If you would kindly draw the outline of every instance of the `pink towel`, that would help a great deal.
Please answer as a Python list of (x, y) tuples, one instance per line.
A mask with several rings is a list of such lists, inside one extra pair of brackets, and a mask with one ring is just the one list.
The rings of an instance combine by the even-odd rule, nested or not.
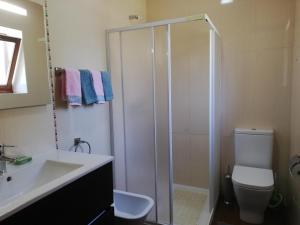
[(100, 71), (90, 70), (91, 74), (92, 74), (94, 87), (97, 97), (98, 102), (96, 103), (101, 104), (105, 103), (104, 93), (103, 86), (102, 82), (101, 73)]
[(61, 87), (62, 88), (61, 93), (62, 100), (67, 101), (69, 105), (78, 106), (82, 104), (81, 85), (80, 72), (77, 70), (66, 68), (64, 73), (62, 74)]

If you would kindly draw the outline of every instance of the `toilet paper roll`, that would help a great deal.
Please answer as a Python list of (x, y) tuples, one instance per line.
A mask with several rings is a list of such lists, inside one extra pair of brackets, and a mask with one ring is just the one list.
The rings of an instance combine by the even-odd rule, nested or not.
[(289, 167), (290, 169), (293, 165), (298, 163), (299, 161), (300, 163), (300, 156), (299, 155), (295, 155), (291, 157), (289, 161)]
[(296, 162), (290, 166), (290, 173), (292, 177), (300, 177), (300, 161), (298, 161)]

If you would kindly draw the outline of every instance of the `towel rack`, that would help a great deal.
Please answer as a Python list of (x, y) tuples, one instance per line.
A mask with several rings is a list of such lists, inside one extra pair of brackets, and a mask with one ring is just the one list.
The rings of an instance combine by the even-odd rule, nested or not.
[(65, 72), (65, 69), (59, 67), (55, 67), (54, 70), (56, 76), (58, 76)]

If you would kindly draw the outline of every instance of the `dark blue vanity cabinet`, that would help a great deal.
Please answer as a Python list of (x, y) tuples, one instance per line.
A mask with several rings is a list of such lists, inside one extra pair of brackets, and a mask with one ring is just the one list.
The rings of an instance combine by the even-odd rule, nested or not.
[(113, 225), (113, 208), (110, 207), (113, 202), (113, 186), (112, 163), (109, 163), (82, 177), (34, 203), (0, 222), (1, 225), (72, 225)]

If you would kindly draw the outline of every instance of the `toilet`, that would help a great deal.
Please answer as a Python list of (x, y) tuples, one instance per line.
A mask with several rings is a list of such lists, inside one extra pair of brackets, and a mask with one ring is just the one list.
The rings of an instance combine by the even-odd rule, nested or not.
[(235, 129), (234, 133), (235, 139), (235, 165), (233, 170), (232, 179), (235, 194), (240, 210), (240, 219), (248, 223), (255, 224), (262, 224), (264, 221), (264, 213), (268, 205), (274, 189), (274, 181), (272, 167), (273, 137), (273, 130), (243, 129)]
[(121, 225), (143, 225), (146, 218), (150, 212), (154, 205), (154, 203), (153, 199), (147, 196), (137, 194), (133, 193), (116, 190), (114, 190), (114, 213), (116, 220), (116, 224)]

